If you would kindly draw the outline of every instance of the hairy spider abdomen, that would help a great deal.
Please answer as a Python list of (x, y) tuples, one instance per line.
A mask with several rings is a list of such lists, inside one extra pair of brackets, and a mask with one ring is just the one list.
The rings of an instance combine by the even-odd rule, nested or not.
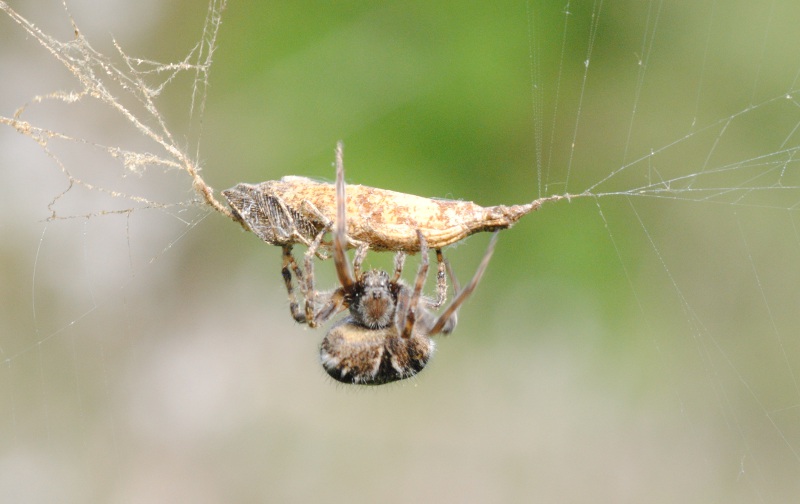
[(332, 327), (322, 342), (320, 352), (321, 362), (327, 373), (337, 381), (350, 384), (379, 385), (408, 378), (415, 375), (425, 367), (434, 350), (434, 342), (426, 336), (415, 333), (408, 338), (401, 338), (394, 326), (378, 329), (372, 329), (356, 324), (351, 317), (347, 317)]

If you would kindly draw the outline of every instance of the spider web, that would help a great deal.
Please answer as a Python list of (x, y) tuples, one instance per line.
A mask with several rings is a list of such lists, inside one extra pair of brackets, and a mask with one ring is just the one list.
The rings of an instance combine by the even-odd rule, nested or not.
[[(537, 500), (787, 502), (800, 492), (800, 400), (798, 175), (800, 51), (795, 26), (800, 8), (791, 2), (595, 2), (578, 5), (512, 1), (486, 7), (372, 4), (347, 12), (338, 6), (303, 9), (211, 1), (205, 11), (185, 3), (106, 11), (74, 0), (63, 3), (0, 3), (1, 122), (4, 283), (0, 338), (0, 494), (19, 502), (306, 500), (407, 500), (407, 487), (431, 501)], [(279, 274), (280, 254), (233, 226), (211, 190), (293, 174), (332, 179), (333, 143), (344, 137), (348, 181), (424, 195), (463, 198), (487, 205), (521, 203), (555, 194), (582, 194), (568, 202), (549, 203), (502, 235), (486, 276), (427, 371), (409, 383), (365, 393), (330, 384), (314, 357), (322, 334), (292, 324)], [(489, 237), (477, 236), (446, 252), (461, 278), (472, 275)], [(319, 264), (318, 285), (334, 286), (330, 263)], [(373, 266), (388, 267), (392, 258), (371, 254)]]

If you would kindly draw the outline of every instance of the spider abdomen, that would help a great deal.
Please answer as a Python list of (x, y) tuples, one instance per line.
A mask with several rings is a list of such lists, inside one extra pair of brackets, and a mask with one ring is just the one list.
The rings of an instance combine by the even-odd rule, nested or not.
[(327, 373), (337, 381), (353, 384), (378, 385), (409, 378), (423, 369), (432, 355), (435, 346), (433, 341), (428, 337), (415, 332), (408, 338), (401, 338), (394, 326), (378, 329), (372, 329), (356, 324), (351, 317), (347, 317), (331, 328), (321, 344), (320, 355), (321, 362)]

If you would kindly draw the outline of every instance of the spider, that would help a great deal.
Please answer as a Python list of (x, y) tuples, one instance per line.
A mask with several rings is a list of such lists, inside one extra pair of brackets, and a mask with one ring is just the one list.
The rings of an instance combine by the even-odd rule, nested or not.
[[(362, 273), (361, 266), (369, 247), (361, 245), (356, 251), (352, 270), (345, 253), (347, 245), (346, 224), (346, 200), (341, 151), (337, 148), (337, 181), (336, 185), (337, 215), (333, 240), (334, 263), (340, 287), (327, 294), (319, 301), (313, 283), (313, 259), (321, 240), (321, 233), (312, 243), (305, 255), (305, 275), (291, 256), (291, 245), (284, 246), (283, 274), (290, 300), (290, 309), (295, 320), (314, 327), (347, 308), (350, 314), (333, 325), (321, 343), (320, 353), (321, 363), (328, 374), (337, 381), (354, 384), (379, 385), (411, 377), (423, 369), (431, 357), (435, 346), (430, 337), (439, 334), (448, 334), (454, 330), (457, 320), (457, 310), (477, 286), (489, 262), (497, 240), (497, 232), (493, 237), (475, 274), (467, 286), (462, 291), (440, 250), (436, 249), (439, 266), (439, 293), (435, 301), (429, 300), (422, 295), (429, 264), (427, 242), (421, 231), (417, 231), (421, 259), (413, 289), (400, 280), (406, 256), (402, 251), (395, 255), (394, 275), (376, 268)], [(445, 268), (449, 273), (457, 295), (438, 316), (430, 310), (444, 304), (446, 285), (444, 278)], [(301, 311), (294, 297), (290, 267), (295, 274), (305, 299), (305, 309)]]

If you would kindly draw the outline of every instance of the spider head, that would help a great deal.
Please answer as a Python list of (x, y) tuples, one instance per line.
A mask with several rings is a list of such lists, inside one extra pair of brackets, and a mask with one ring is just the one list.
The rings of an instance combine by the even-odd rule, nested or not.
[(354, 321), (358, 324), (372, 329), (385, 328), (394, 322), (396, 299), (392, 283), (387, 272), (380, 270), (371, 270), (364, 273), (356, 283), (356, 288), (349, 309)]

